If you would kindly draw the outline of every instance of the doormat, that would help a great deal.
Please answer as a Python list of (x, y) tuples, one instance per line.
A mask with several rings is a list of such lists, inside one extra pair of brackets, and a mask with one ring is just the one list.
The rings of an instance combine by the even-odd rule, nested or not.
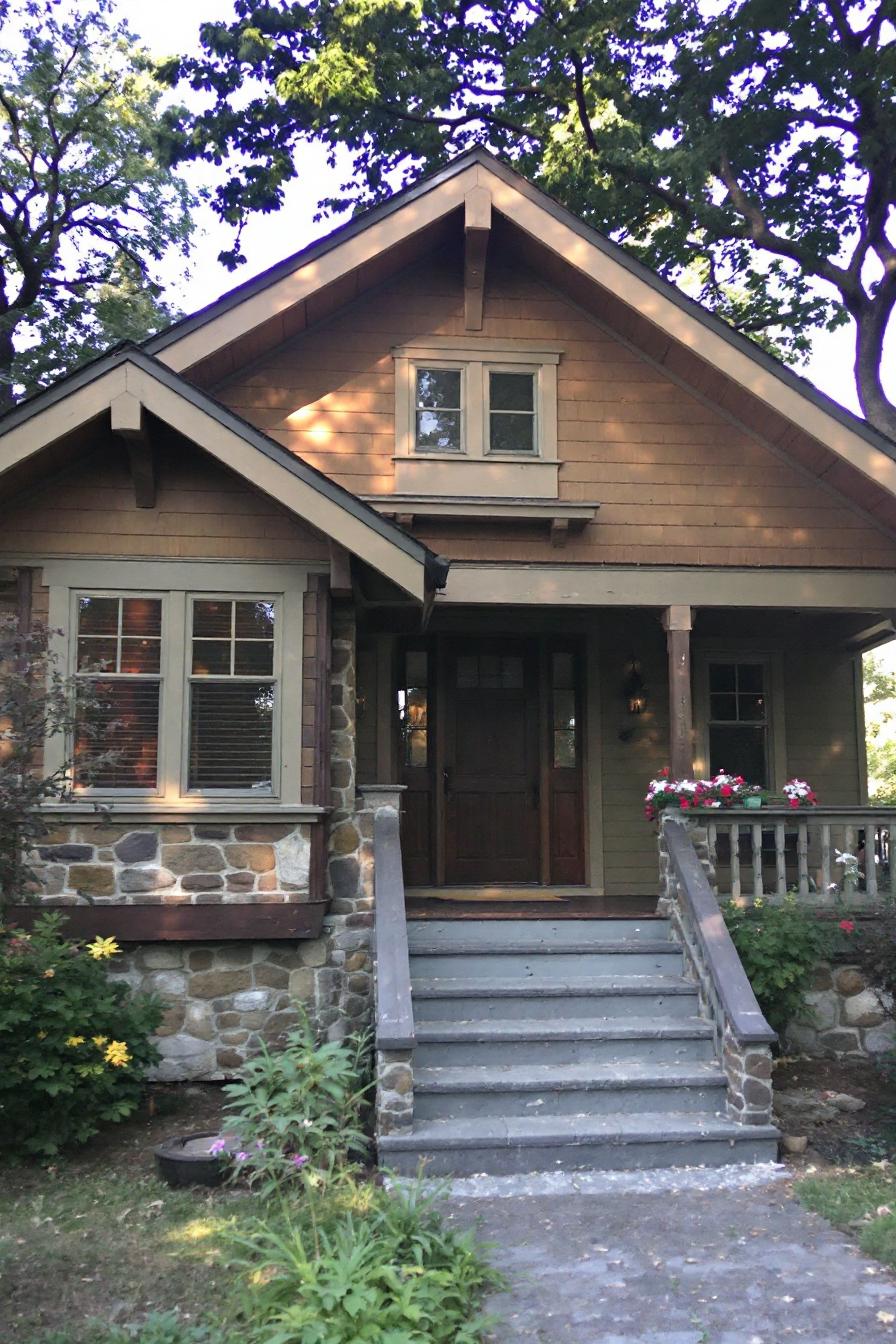
[(438, 900), (450, 903), (478, 902), (489, 903), (506, 902), (510, 903), (531, 902), (543, 903), (550, 902), (566, 903), (570, 898), (563, 895), (534, 890), (489, 889), (460, 893), (456, 890), (445, 894), (431, 889), (426, 892), (426, 900)]

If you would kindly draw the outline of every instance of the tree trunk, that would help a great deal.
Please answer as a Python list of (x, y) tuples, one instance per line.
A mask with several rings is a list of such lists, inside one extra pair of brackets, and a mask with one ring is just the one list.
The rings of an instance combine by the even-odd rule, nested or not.
[(12, 380), (13, 363), (15, 355), (12, 330), (7, 330), (0, 326), (0, 416), (15, 404)]
[(896, 286), (889, 284), (889, 294), (878, 293), (875, 298), (856, 319), (855, 382), (862, 411), (870, 424), (896, 442), (896, 406), (884, 390), (881, 378), (881, 367), (884, 341), (889, 321), (896, 303)]

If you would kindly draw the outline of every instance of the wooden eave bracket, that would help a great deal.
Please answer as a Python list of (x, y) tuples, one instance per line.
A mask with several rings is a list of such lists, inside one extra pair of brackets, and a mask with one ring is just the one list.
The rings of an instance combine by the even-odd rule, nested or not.
[(894, 620), (896, 612), (871, 623), (862, 630), (853, 632), (847, 640), (845, 646), (848, 651), (855, 653), (862, 653), (870, 651), (896, 638), (896, 624)]
[(465, 209), (464, 290), (465, 310), (465, 328), (470, 331), (482, 330), (487, 251), (491, 226), (491, 194), (487, 187), (477, 186), (465, 195)]
[(151, 509), (156, 506), (157, 479), (155, 453), (143, 417), (143, 407), (138, 397), (129, 392), (123, 392), (112, 400), (110, 405), (111, 429), (125, 444), (128, 454), (131, 477), (134, 489), (136, 508)]
[(329, 543), (330, 567), (330, 591), (332, 596), (336, 598), (350, 598), (353, 594), (351, 559), (349, 552), (343, 547), (331, 539)]

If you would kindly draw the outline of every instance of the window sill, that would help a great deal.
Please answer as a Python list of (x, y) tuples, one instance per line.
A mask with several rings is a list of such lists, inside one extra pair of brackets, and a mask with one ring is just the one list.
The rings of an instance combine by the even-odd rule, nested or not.
[(151, 819), (158, 822), (191, 820), (198, 821), (208, 817), (220, 820), (232, 819), (238, 822), (248, 818), (281, 820), (285, 818), (315, 822), (325, 818), (330, 809), (315, 805), (248, 802), (242, 803), (238, 801), (169, 803), (162, 800), (105, 800), (97, 798), (95, 801), (45, 805), (39, 809), (41, 815), (50, 818), (101, 818), (105, 814), (123, 819)]

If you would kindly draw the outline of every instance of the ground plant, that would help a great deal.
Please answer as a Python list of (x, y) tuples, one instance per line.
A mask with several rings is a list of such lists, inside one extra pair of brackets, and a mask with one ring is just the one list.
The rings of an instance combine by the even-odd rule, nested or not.
[(793, 894), (788, 894), (781, 903), (773, 903), (759, 898), (750, 905), (728, 900), (722, 907), (725, 922), (764, 1015), (774, 1030), (781, 1034), (792, 1019), (805, 1009), (805, 996), (810, 987), (815, 966), (830, 950), (832, 935), (830, 930), (819, 921), (814, 911), (799, 903)]
[(796, 1194), (805, 1206), (823, 1216), (835, 1226), (854, 1233), (862, 1250), (892, 1268), (896, 1268), (896, 1177), (888, 1161), (860, 1170), (849, 1168), (826, 1175), (809, 1176), (797, 1182), (795, 1188)]
[(64, 916), (48, 914), (37, 920), (32, 933), (7, 927), (0, 932), (0, 1126), (6, 1156), (50, 1158), (96, 1134), (102, 1125), (120, 1121), (134, 1112), (140, 1102), (147, 1068), (159, 1058), (149, 1038), (162, 1017), (161, 1003), (149, 996), (131, 997), (126, 985), (110, 979), (106, 967), (119, 950), (114, 938), (98, 938), (86, 946), (63, 937)]
[(369, 1040), (365, 1035), (340, 1042), (319, 1042), (306, 1015), (288, 1035), (283, 1048), (272, 1051), (265, 1047), (243, 1067), (239, 1078), (226, 1085), (225, 1136), (219, 1142), (221, 1152), (233, 1159), (233, 1177), (247, 1182), (263, 1196), (270, 1196), (299, 1177), (305, 1167), (341, 1166), (366, 1154), (367, 1140), (362, 1127), (362, 1112), (369, 1089)]

